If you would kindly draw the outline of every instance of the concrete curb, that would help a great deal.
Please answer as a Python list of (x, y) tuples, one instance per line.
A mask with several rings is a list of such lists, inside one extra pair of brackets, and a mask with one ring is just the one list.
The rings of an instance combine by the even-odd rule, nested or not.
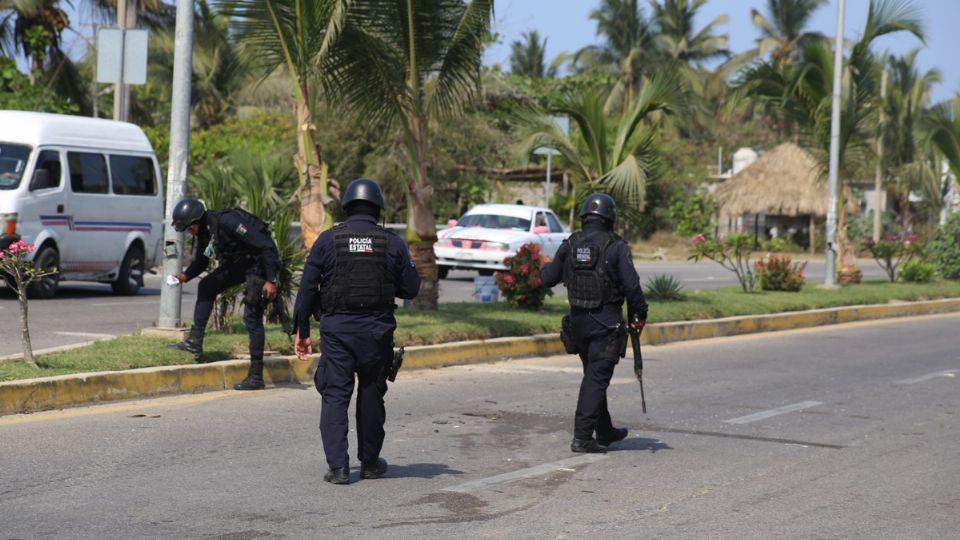
[[(156, 367), (113, 372), (89, 373), (4, 382), (0, 383), (0, 416), (128, 399), (139, 399), (167, 395), (196, 393), (228, 389), (245, 377), (249, 363), (246, 359), (205, 364)], [(645, 330), (642, 341), (647, 344), (663, 344), (672, 342), (805, 328), (860, 321), (955, 312), (960, 311), (960, 298), (943, 300), (840, 307), (769, 315), (733, 317), (720, 319), (652, 324)], [(513, 358), (564, 353), (558, 334), (545, 334), (527, 337), (480, 340), (407, 348), (404, 368), (429, 368), (458, 364), (490, 362)], [(265, 380), (270, 384), (302, 384), (311, 382), (317, 361), (302, 362), (293, 357), (278, 357), (265, 360)]]

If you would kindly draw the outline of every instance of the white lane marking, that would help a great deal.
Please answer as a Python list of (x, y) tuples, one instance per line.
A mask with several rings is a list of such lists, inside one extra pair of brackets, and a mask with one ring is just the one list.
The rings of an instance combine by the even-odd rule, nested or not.
[(805, 401), (802, 402), (760, 412), (727, 420), (723, 422), (731, 424), (744, 424), (756, 421), (791, 412), (798, 411), (823, 404), (822, 402), (814, 401)]
[(913, 378), (897, 380), (895, 383), (908, 385), (942, 377), (955, 377), (959, 370), (945, 370), (927, 374)]
[(545, 475), (554, 472), (575, 470), (576, 466), (592, 463), (606, 458), (607, 454), (586, 454), (550, 463), (544, 464), (494, 476), (468, 482), (444, 489), (446, 491), (464, 493), (481, 489), (493, 485)]
[(81, 337), (99, 339), (111, 339), (117, 336), (110, 334), (95, 333), (79, 332), (73, 332), (59, 331), (53, 333), (60, 335), (72, 337)]
[(130, 305), (147, 305), (158, 304), (158, 300), (151, 300), (149, 301), (129, 301), (107, 302), (92, 303), (88, 306), (101, 307), (119, 306)]
[(503, 365), (499, 364), (493, 365), (473, 365), (451, 366), (464, 371), (471, 371), (500, 374), (529, 374), (545, 372), (582, 375), (582, 368), (523, 365)]

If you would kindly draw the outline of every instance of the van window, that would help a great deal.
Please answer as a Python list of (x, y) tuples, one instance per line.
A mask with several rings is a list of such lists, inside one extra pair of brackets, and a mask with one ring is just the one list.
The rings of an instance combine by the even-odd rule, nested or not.
[(108, 177), (106, 165), (103, 155), (91, 153), (68, 152), (68, 162), (72, 191), (76, 193), (108, 193)]
[(30, 154), (31, 150), (28, 146), (14, 144), (0, 143), (0, 190), (8, 190), (17, 188), (26, 167), (27, 160)]
[(113, 193), (123, 195), (137, 195), (146, 196), (155, 195), (157, 191), (155, 176), (155, 170), (151, 159), (143, 157), (115, 155), (110, 155), (109, 160), (113, 189)]
[[(47, 170), (49, 174), (49, 183), (42, 189), (48, 189), (59, 188), (61, 184), (62, 168), (59, 151), (53, 150), (44, 150), (39, 153), (34, 170)], [(30, 189), (36, 189), (32, 185)]]
[(553, 233), (563, 233), (564, 231), (562, 226), (554, 214), (550, 213), (546, 213), (549, 222), (550, 232)]

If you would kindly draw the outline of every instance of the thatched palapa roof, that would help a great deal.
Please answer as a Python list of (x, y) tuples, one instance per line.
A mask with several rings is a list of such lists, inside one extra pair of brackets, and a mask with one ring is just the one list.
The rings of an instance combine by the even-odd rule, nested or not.
[[(799, 216), (812, 215), (821, 217), (826, 215), (828, 204), (828, 185), (820, 165), (812, 155), (793, 143), (784, 143), (771, 150), (716, 188), (714, 195), (718, 202), (720, 216), (733, 218), (747, 214), (761, 214), (787, 216)], [(858, 207), (851, 192), (847, 188), (846, 193), (847, 210), (851, 213), (857, 213)]]

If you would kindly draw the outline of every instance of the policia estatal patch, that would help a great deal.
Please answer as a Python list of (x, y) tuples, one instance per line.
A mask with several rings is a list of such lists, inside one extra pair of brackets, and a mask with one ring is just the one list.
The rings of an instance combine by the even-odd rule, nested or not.
[(370, 254), (374, 253), (373, 238), (369, 237), (349, 237), (348, 251), (351, 253), (362, 254)]

